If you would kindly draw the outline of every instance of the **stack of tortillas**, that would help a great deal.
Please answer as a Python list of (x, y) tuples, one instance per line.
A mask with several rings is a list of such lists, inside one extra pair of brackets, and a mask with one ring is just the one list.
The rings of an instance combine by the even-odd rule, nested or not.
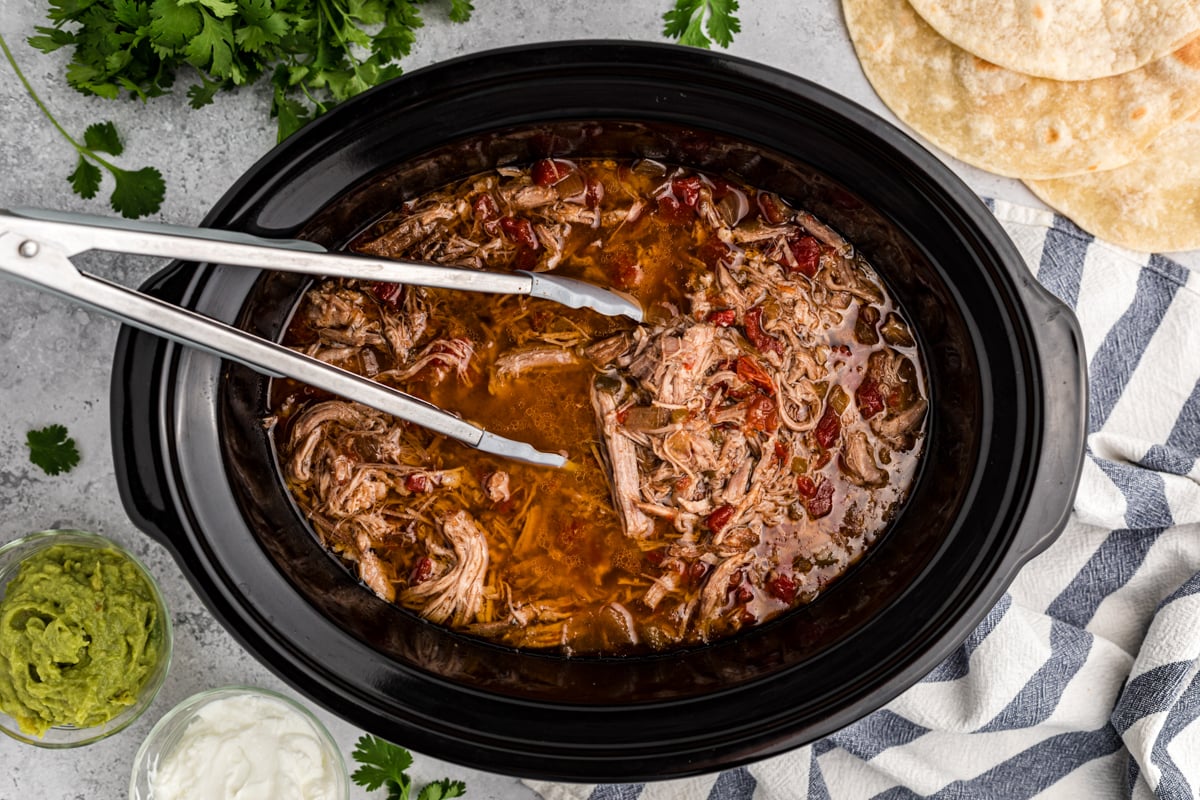
[(842, 0), (846, 22), (864, 72), (883, 102), (914, 130), (951, 155), (978, 168), (1023, 180), (1038, 197), (1094, 235), (1130, 249), (1150, 252), (1200, 249), (1200, 0), (1021, 0), (1002, 4), (989, 0)]

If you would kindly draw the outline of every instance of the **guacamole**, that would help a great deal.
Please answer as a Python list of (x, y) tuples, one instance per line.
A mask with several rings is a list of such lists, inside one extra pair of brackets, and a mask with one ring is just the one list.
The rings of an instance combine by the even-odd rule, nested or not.
[(136, 702), (139, 690), (155, 670), (163, 645), (164, 628), (154, 591), (138, 567), (118, 551), (97, 549), (71, 544), (57, 544), (33, 554), (23, 561), (0, 601), (0, 710), (15, 719), (23, 732), (40, 736), (53, 726), (93, 727), (107, 722)]

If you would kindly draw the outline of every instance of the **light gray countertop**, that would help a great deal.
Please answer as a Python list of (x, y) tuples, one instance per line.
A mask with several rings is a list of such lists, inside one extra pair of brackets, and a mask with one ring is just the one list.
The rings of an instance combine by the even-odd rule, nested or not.
[[(119, 501), (112, 463), (109, 423), (109, 379), (118, 324), (54, 298), (6, 283), (0, 287), (0, 544), (47, 527), (77, 527), (103, 533), (140, 555), (162, 584), (176, 628), (174, 663), (161, 695), (138, 723), (108, 740), (79, 750), (37, 750), (0, 736), (0, 800), (124, 798), (134, 754), (152, 724), (177, 702), (200, 690), (231, 683), (260, 685), (295, 694), (236, 643), (205, 609), (167, 552), (131, 525)], [(240, 91), (196, 112), (188, 108), (182, 85), (173, 95), (142, 103), (84, 97), (65, 85), (62, 75), (66, 52), (43, 56), (23, 43), (35, 25), (45, 23), (46, 0), (0, 0), (0, 29), (32, 83), (69, 132), (81, 133), (88, 123), (111, 118), (126, 139), (127, 165), (153, 164), (163, 172), (168, 188), (160, 219), (195, 225), (237, 177), (275, 144), (275, 125), (267, 116), (269, 96), (261, 87)], [(439, 4), (424, 5), (427, 22), (405, 67), (408, 71), (457, 55), (499, 46), (567, 39), (604, 38), (661, 42), (661, 15), (671, 0), (477, 0), (473, 20), (460, 26), (445, 22)], [(741, 14), (743, 29), (728, 52), (769, 64), (824, 85), (897, 122), (877, 99), (858, 66), (836, 0), (744, 0)], [(44, 119), (4, 63), (0, 85), (0, 206), (31, 206), (110, 214), (103, 200), (84, 201), (71, 193), (65, 178), (73, 168), (73, 152)], [(83, 456), (71, 473), (49, 478), (28, 461), (25, 432), (52, 423), (66, 423)], [(514, 778), (480, 773), (417, 752), (414, 773), (419, 781), (449, 776), (467, 781), (471, 797), (513, 800), (535, 796)], [(989, 175), (942, 156), (978, 193), (1036, 206), (1042, 205), (1019, 182)], [(151, 260), (92, 257), (84, 262), (92, 271), (132, 288), (162, 265)], [(347, 757), (361, 731), (321, 709), (314, 709), (335, 735)], [(1200, 268), (1200, 251), (1174, 256), (1193, 268)]]

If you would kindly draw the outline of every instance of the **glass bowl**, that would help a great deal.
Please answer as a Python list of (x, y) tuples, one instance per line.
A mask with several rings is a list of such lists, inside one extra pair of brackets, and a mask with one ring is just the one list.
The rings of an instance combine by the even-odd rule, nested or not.
[[(104, 536), (77, 530), (52, 530), (33, 533), (0, 547), (0, 731), (17, 740), (44, 748), (70, 748), (93, 743), (114, 734), (131, 724), (150, 706), (166, 678), (172, 655), (172, 631), (168, 611), (156, 580), (136, 557)], [(95, 617), (91, 611), (101, 607), (104, 613)]]
[[(200, 692), (182, 701), (156, 723), (136, 753), (129, 788), (129, 800), (167, 800), (233, 796), (227, 792), (235, 785), (253, 784), (270, 797), (304, 797), (316, 800), (349, 800), (350, 782), (342, 752), (328, 730), (310, 710), (291, 698), (271, 690), (245, 686), (226, 686)], [(308, 786), (304, 791), (296, 784), (303, 781)], [(173, 783), (172, 788), (162, 785), (163, 780)]]

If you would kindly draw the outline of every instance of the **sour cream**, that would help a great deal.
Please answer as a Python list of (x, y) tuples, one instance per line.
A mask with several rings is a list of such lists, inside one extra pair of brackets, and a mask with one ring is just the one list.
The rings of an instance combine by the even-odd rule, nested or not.
[(329, 800), (340, 800), (338, 775), (339, 763), (328, 753), (324, 739), (307, 718), (281, 700), (259, 695), (236, 695), (213, 700), (197, 710), (171, 751), (164, 753), (150, 776), (150, 800)]

